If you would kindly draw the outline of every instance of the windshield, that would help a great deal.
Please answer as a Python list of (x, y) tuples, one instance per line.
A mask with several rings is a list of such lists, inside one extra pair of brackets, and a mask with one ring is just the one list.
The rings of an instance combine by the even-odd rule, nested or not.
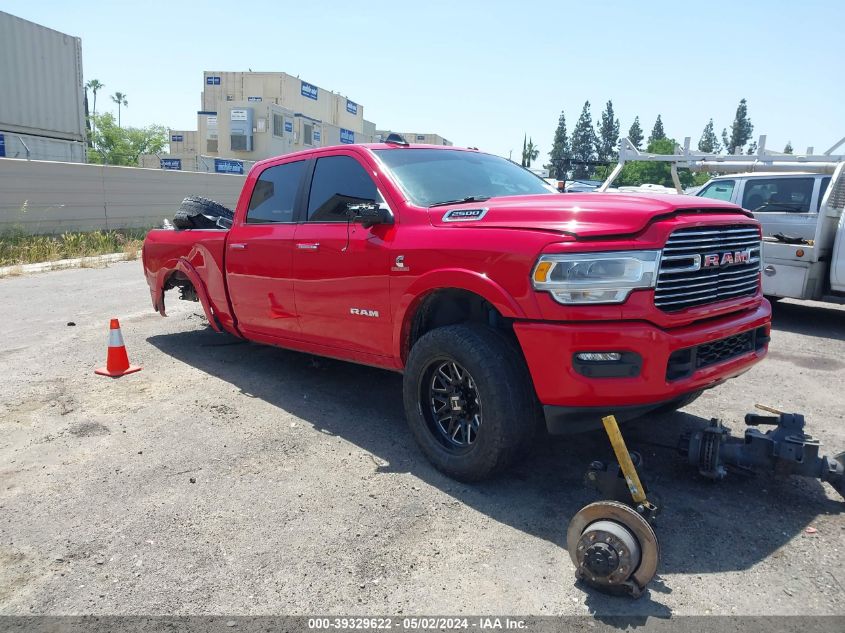
[(714, 180), (696, 194), (696, 196), (731, 202), (731, 200), (735, 184), (735, 180)]
[(414, 204), (426, 207), (439, 204), (478, 201), (493, 197), (558, 193), (539, 176), (505, 159), (492, 155), (467, 151), (410, 148), (401, 149), (373, 150), (391, 172)]

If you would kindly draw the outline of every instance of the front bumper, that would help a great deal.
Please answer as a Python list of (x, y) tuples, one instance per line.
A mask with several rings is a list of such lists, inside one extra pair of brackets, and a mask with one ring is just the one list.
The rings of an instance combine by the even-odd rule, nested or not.
[[(536, 392), (545, 407), (590, 408), (608, 411), (642, 408), (646, 410), (693, 392), (703, 390), (744, 372), (766, 355), (772, 307), (764, 300), (756, 308), (678, 328), (665, 330), (643, 321), (587, 322), (516, 322), (514, 328), (530, 371)], [(667, 369), (673, 352), (732, 337), (762, 327), (759, 347), (695, 370), (680, 378), (667, 379)], [(578, 352), (636, 352), (643, 360), (638, 375), (629, 377), (587, 377), (576, 371), (573, 365), (573, 356)]]

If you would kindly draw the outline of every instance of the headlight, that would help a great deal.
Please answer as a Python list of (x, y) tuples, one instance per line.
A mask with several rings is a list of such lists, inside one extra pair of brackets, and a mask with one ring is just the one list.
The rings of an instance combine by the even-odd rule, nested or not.
[(540, 257), (532, 274), (533, 285), (536, 290), (549, 292), (558, 303), (565, 304), (599, 304), (620, 303), (626, 300), (631, 291), (638, 288), (652, 288), (655, 284), (660, 251), (654, 250), (628, 251), (544, 255)]

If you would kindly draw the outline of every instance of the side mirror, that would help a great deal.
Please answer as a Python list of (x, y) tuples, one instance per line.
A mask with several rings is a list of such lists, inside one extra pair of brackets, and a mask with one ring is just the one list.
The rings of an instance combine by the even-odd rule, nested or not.
[(222, 217), (218, 217), (216, 221), (216, 226), (219, 228), (225, 229), (227, 230), (232, 228), (233, 224), (233, 220), (229, 218)]
[(392, 225), (394, 221), (393, 215), (389, 208), (383, 203), (368, 202), (364, 203), (349, 203), (347, 206), (347, 213), (352, 221), (360, 224), (365, 228), (369, 228), (373, 226), (381, 224), (386, 225)]

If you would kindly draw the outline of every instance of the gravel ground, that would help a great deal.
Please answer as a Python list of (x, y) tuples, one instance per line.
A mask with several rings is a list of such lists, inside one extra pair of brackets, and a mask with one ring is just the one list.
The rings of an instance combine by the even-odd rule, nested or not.
[[(138, 261), (98, 269), (67, 270), (0, 280), (0, 300), (7, 316), (0, 361), (0, 614), (394, 614), (479, 613), (639, 615), (722, 614), (844, 614), (845, 506), (829, 486), (813, 481), (730, 478), (716, 485), (702, 479), (672, 450), (642, 443), (675, 444), (679, 433), (720, 415), (740, 434), (742, 415), (757, 401), (805, 413), (826, 454), (845, 450), (845, 309), (787, 301), (777, 305), (770, 358), (743, 376), (707, 394), (681, 412), (626, 426), (628, 445), (644, 453), (650, 486), (661, 494), (666, 508), (656, 527), (664, 554), (658, 577), (642, 600), (611, 598), (576, 585), (564, 541), (568, 519), (595, 496), (581, 484), (587, 463), (610, 454), (606, 438), (600, 433), (538, 442), (530, 456), (504, 476), (479, 485), (456, 484), (430, 467), (416, 447), (403, 420), (400, 375), (243, 342), (207, 330), (195, 304), (170, 299), (171, 318), (163, 319), (153, 312)], [(119, 315), (130, 356), (144, 371), (115, 381), (92, 374), (104, 362), (108, 318)]]

